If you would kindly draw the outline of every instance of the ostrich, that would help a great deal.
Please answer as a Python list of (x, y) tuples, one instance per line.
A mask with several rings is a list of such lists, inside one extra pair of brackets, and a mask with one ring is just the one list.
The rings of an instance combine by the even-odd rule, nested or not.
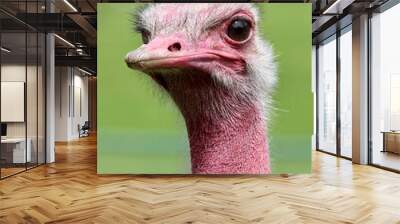
[(276, 75), (272, 49), (268, 43), (261, 38), (257, 27), (258, 13), (255, 7), (250, 3), (230, 4), (204, 3), (166, 4), (151, 4), (138, 11), (135, 19), (136, 30), (142, 34), (143, 45), (127, 54), (125, 61), (130, 68), (146, 73), (163, 89), (170, 95), (184, 117), (188, 133), (192, 166), (192, 172), (196, 174), (266, 174), (271, 173), (266, 125), (268, 118), (268, 110), (271, 106), (271, 97), (276, 81)]

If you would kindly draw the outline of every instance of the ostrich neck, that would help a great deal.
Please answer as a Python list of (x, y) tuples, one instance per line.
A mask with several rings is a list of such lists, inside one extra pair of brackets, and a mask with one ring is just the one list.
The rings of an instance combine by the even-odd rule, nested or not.
[(192, 173), (229, 174), (264, 174), (270, 172), (269, 165), (268, 147), (266, 133), (266, 127), (263, 115), (261, 103), (249, 98), (244, 98), (232, 93), (230, 90), (219, 87), (213, 82), (207, 84), (206, 86), (204, 80), (191, 83), (196, 86), (185, 83), (186, 91), (183, 86), (176, 90), (172, 89), (170, 92), (181, 111), (185, 119), (189, 137), (191, 151), (192, 169)]
[(236, 117), (221, 119), (213, 119), (204, 114), (199, 114), (197, 119), (186, 119), (187, 124), (191, 150), (192, 170), (195, 173), (220, 173), (245, 174), (269, 173), (268, 164), (267, 143), (265, 131), (265, 126), (260, 112), (255, 105), (253, 107), (249, 107), (244, 110), (237, 111)]

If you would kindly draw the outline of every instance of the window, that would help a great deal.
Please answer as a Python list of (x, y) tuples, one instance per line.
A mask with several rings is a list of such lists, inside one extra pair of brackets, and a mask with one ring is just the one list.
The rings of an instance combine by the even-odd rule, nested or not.
[(397, 5), (381, 13), (373, 15), (371, 19), (371, 37), (372, 41), (371, 56), (372, 63), (371, 80), (371, 109), (370, 114), (371, 126), (371, 135), (372, 145), (370, 157), (373, 164), (397, 170), (400, 170), (400, 76), (400, 65), (399, 61), (400, 43), (400, 34), (398, 31), (398, 24), (400, 21), (400, 5)]
[(345, 157), (352, 158), (352, 34), (351, 25), (343, 30), (340, 39), (340, 123), (340, 154)]
[(336, 153), (336, 78), (337, 74), (336, 69), (336, 36), (333, 36), (323, 43), (319, 45), (318, 50), (318, 88), (318, 149), (324, 151), (332, 153)]

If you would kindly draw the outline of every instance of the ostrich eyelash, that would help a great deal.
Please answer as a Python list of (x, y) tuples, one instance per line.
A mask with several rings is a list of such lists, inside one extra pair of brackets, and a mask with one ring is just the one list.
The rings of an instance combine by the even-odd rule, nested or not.
[(140, 7), (134, 12), (132, 17), (133, 21), (132, 21), (134, 25), (134, 30), (139, 33), (146, 32), (144, 31), (148, 32), (146, 28), (145, 27), (145, 21), (143, 21), (142, 16), (142, 14), (148, 6), (149, 5), (142, 5), (144, 6)]
[(146, 28), (145, 28), (143, 23), (141, 19), (140, 18), (139, 16), (138, 18), (134, 20), (134, 30), (139, 33), (146, 32), (148, 32)]
[[(207, 30), (211, 30), (219, 26), (225, 22), (229, 20), (234, 17), (242, 17), (240, 16), (236, 16), (242, 12), (242, 10), (238, 10), (234, 12), (221, 18), (216, 19), (214, 20), (208, 21), (206, 25), (205, 25), (203, 30), (205, 31)], [(244, 14), (246, 14), (245, 12)]]

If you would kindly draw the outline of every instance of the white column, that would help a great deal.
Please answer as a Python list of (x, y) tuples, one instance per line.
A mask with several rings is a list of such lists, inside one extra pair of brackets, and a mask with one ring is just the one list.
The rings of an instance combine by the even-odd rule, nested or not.
[[(55, 146), (54, 142), (55, 128), (55, 45), (54, 34), (50, 33), (46, 35), (46, 163), (50, 163), (55, 162)], [(46, 1), (47, 12), (54, 12), (54, 6), (50, 1)]]
[(47, 105), (46, 112), (47, 117), (46, 118), (46, 141), (47, 145), (46, 152), (46, 163), (51, 163), (55, 161), (55, 147), (54, 143), (55, 125), (55, 54), (54, 50), (55, 46), (54, 39), (54, 34), (47, 34), (46, 39), (47, 50), (46, 55), (47, 64), (46, 79), (47, 90), (46, 91), (46, 101)]
[(352, 61), (353, 65), (352, 67), (353, 71), (352, 88), (352, 96), (353, 94), (352, 105), (352, 159), (354, 163), (361, 164), (368, 164), (368, 15), (361, 15), (360, 17), (353, 19), (352, 30), (352, 38), (353, 52)]

